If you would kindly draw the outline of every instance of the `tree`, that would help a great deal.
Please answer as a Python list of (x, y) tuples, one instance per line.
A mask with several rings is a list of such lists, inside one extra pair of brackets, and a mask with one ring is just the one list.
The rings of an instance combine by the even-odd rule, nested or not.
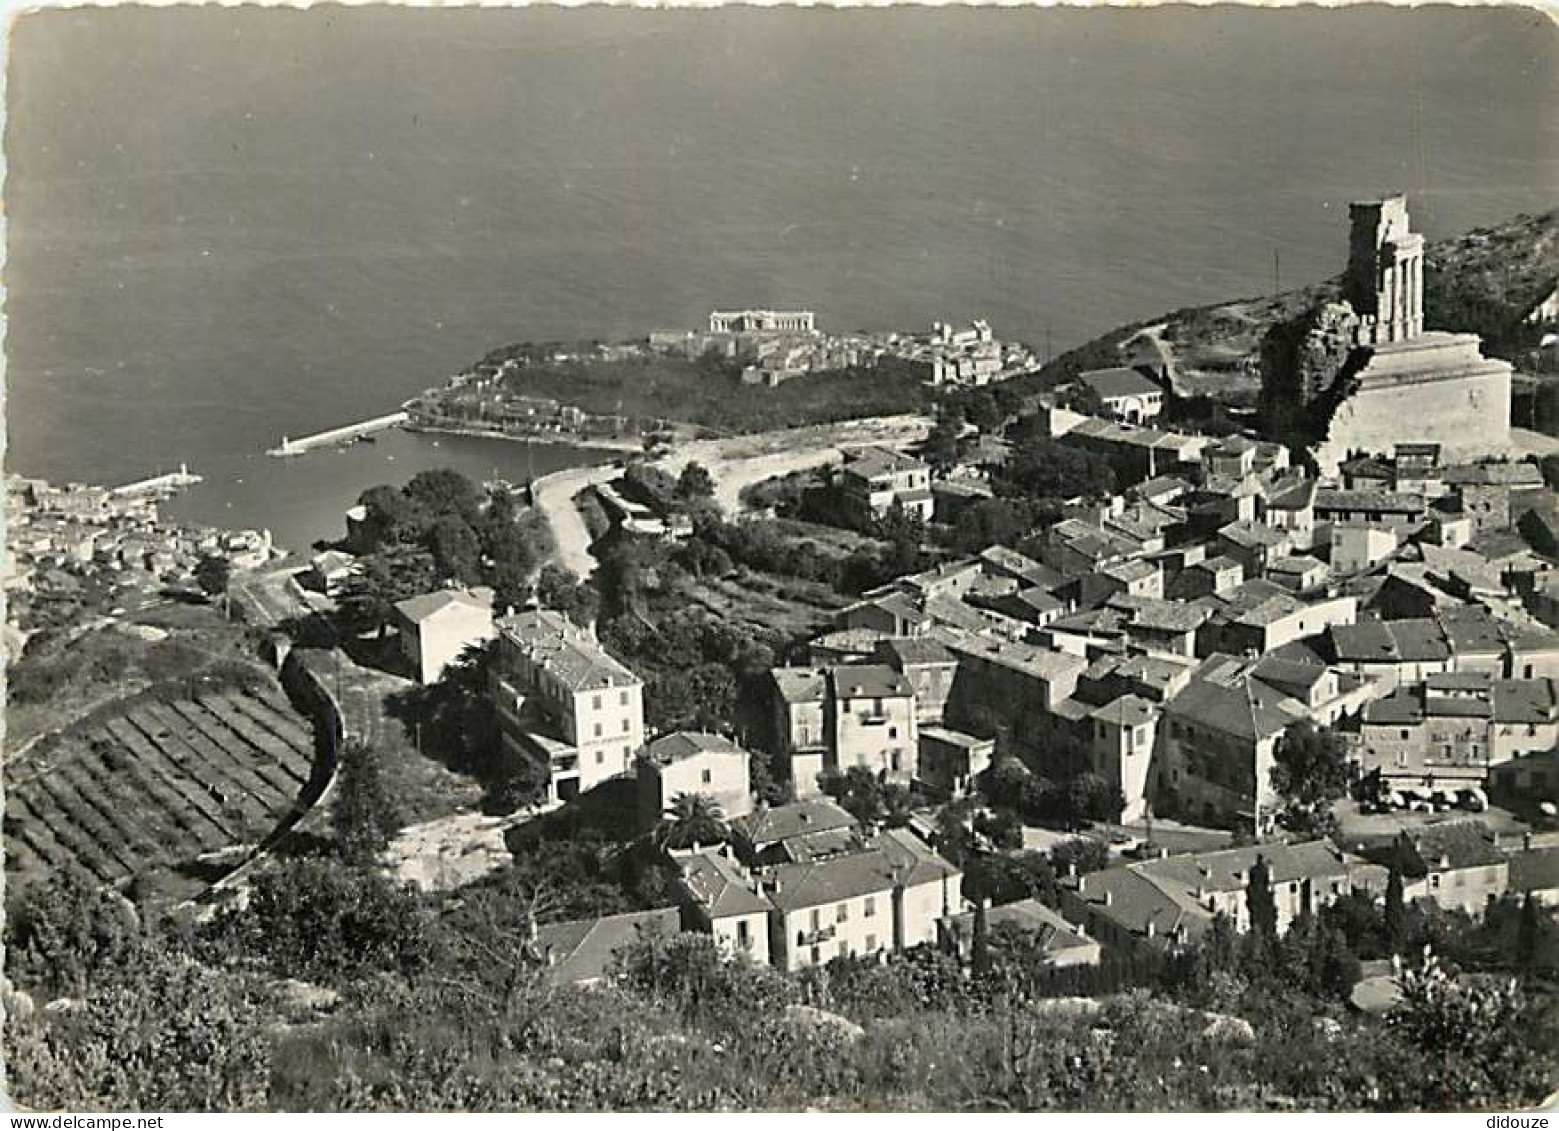
[(194, 573), (196, 583), (208, 597), (226, 593), (231, 575), (231, 563), (226, 557), (215, 555), (202, 556), (196, 566)]
[(373, 865), (387, 848), (393, 835), (399, 830), (401, 822), (382, 775), (379, 755), (373, 748), (353, 741), (343, 750), (337, 780), (332, 822), (343, 858), (356, 867)]
[(1389, 869), (1383, 905), (1383, 927), (1387, 946), (1392, 953), (1399, 953), (1407, 943), (1410, 929), (1405, 902), (1403, 881), (1400, 871), (1394, 866)]
[(677, 497), (687, 504), (703, 504), (712, 501), (715, 495), (715, 483), (708, 469), (696, 461), (691, 461), (683, 469), (677, 481), (676, 490)]
[(407, 500), (431, 515), (438, 516), (452, 515), (461, 518), (469, 525), (479, 521), (484, 499), (482, 489), (460, 472), (447, 468), (436, 468), (419, 472), (407, 483), (403, 493)]
[(1317, 728), (1307, 719), (1288, 726), (1278, 741), (1271, 776), (1273, 788), (1286, 801), (1277, 819), (1283, 827), (1300, 835), (1311, 836), (1328, 835), (1336, 828), (1331, 805), (1347, 793), (1349, 778), (1346, 750), (1341, 737), (1329, 728)]
[(1271, 886), (1270, 868), (1259, 853), (1248, 874), (1246, 898), (1252, 932), (1267, 939), (1276, 938), (1278, 925), (1276, 904)]
[(730, 832), (723, 811), (713, 798), (703, 794), (683, 794), (674, 796), (670, 810), (657, 825), (654, 835), (655, 843), (663, 849), (682, 849), (695, 848), (701, 845), (716, 845), (726, 842)]
[(934, 468), (945, 471), (957, 463), (962, 449), (961, 438), (964, 424), (961, 418), (948, 414), (940, 417), (927, 436), (921, 449), (921, 456)]
[(1531, 1046), (1531, 1014), (1525, 998), (1514, 979), (1469, 979), (1457, 977), (1426, 949), (1422, 965), (1399, 970), (1397, 979), (1401, 1003), (1388, 1015), (1387, 1024), (1404, 1042), (1420, 1051), (1435, 1068), (1419, 1084), (1421, 1101), (1428, 1108), (1500, 1106), (1547, 1078), (1546, 1066)]
[(907, 823), (912, 806), (912, 798), (904, 786), (884, 780), (864, 766), (850, 766), (846, 773), (826, 772), (819, 776), (819, 784), (823, 792), (834, 799), (861, 822), (896, 827)]
[(445, 514), (435, 520), (427, 536), (427, 544), (439, 575), (466, 585), (477, 584), (481, 579), (481, 564), (482, 548), (477, 535), (467, 521), (455, 514)]
[(80, 996), (104, 972), (134, 964), (142, 942), (137, 912), (122, 896), (95, 883), (90, 877), (67, 870), (27, 886), (5, 916), (6, 972), (20, 987), (46, 1000), (61, 996)]
[(226, 1111), (266, 1107), (271, 1071), (271, 1034), (253, 988), (241, 977), (208, 968), (160, 946), (147, 949), (115, 976), (91, 988), (76, 1009), (24, 1019), (7, 1017), (7, 1076), (14, 1100), (39, 1109)]
[(1019, 443), (1005, 474), (1005, 482), (1018, 492), (1039, 499), (1064, 500), (1079, 497), (1100, 498), (1113, 494), (1116, 488), (1116, 475), (1110, 463), (1102, 457), (1071, 447), (1042, 435), (1035, 435)]
[(1540, 912), (1533, 893), (1529, 891), (1522, 904), (1516, 939), (1516, 960), (1524, 968), (1532, 968), (1537, 957), (1540, 934)]
[(219, 916), (204, 928), (203, 938), (213, 953), (230, 954), (235, 949), (265, 962), (276, 975), (340, 985), (378, 972), (411, 978), (436, 964), (442, 945), (433, 919), (414, 889), (398, 886), (374, 870), (345, 867), (337, 860), (316, 857), (279, 860), (255, 876), (248, 905)]
[(576, 625), (587, 627), (596, 621), (600, 607), (600, 593), (588, 582), (582, 582), (566, 568), (550, 564), (543, 567), (536, 581), (536, 597), (541, 606), (561, 613)]

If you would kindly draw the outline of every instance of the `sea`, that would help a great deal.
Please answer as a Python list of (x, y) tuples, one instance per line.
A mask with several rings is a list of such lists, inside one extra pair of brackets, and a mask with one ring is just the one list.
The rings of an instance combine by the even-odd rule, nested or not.
[(1348, 200), (1404, 190), (1417, 228), (1432, 239), (1556, 204), (1559, 177), (1559, 30), (1535, 10), (1438, 8), (1105, 10), (928, 8), (671, 11), (589, 9), (157, 8), (128, 6), (24, 14), (11, 25), (6, 144), (7, 469), (58, 480), (121, 482), (186, 464), (206, 481), (169, 506), (175, 515), (230, 526), (267, 526), (294, 549), (341, 532), (341, 513), (365, 487), (439, 465), (515, 479), (599, 457), (573, 448), (402, 434), (283, 461), (262, 454), (281, 439), (380, 414), (510, 341), (634, 335), (701, 324), (712, 307), (810, 308), (825, 329), (912, 328), (984, 316), (998, 332), (1056, 352), (1119, 324), (1172, 309), (1295, 286), (1335, 274), (1345, 261)]

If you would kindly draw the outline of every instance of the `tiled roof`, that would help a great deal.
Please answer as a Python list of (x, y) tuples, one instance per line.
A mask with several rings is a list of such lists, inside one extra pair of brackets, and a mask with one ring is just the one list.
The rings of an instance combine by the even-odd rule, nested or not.
[(1319, 569), (1325, 569), (1325, 564), (1318, 559), (1309, 555), (1288, 555), (1269, 562), (1267, 567), (1269, 572), (1303, 574)]
[(930, 738), (945, 744), (970, 749), (993, 743), (993, 739), (986, 739), (960, 731), (944, 727), (926, 726), (918, 729), (920, 738)]
[(1307, 695), (1310, 689), (1327, 675), (1326, 668), (1286, 659), (1269, 654), (1259, 659), (1252, 670), (1252, 675), (1280, 691), (1299, 697)]
[(927, 465), (921, 461), (889, 448), (867, 447), (850, 454), (854, 457), (844, 466), (846, 471), (868, 479), (903, 472), (927, 469)]
[(750, 756), (745, 750), (727, 737), (715, 733), (703, 732), (678, 731), (654, 740), (645, 747), (644, 754), (649, 759), (663, 765), (682, 760), (702, 754), (723, 754), (738, 757)]
[(1411, 832), (1405, 831), (1389, 844), (1368, 852), (1369, 857), (1387, 868), (1393, 866), (1406, 878), (1420, 878), (1432, 870), (1493, 866), (1506, 862), (1507, 856), (1497, 848), (1492, 835), (1481, 822), (1473, 820), (1455, 820), (1424, 826)]
[(1157, 716), (1157, 709), (1153, 703), (1133, 694), (1129, 694), (1118, 698), (1106, 705), (1095, 709), (1089, 713), (1091, 718), (1122, 727), (1133, 727), (1153, 721)]
[(835, 666), (830, 671), (835, 698), (882, 698), (913, 696), (913, 689), (907, 678), (886, 664), (851, 664)]
[(682, 885), (691, 899), (697, 903), (714, 919), (732, 915), (765, 913), (771, 909), (769, 901), (754, 888), (757, 884), (739, 864), (717, 852), (697, 852), (676, 858), (676, 862), (681, 872)]
[[(841, 900), (891, 891), (897, 886), (915, 886), (959, 874), (958, 869), (922, 844), (912, 833), (894, 828), (879, 835), (865, 850), (816, 861), (778, 866), (766, 872), (770, 902), (784, 912), (835, 903)], [(879, 913), (891, 916), (891, 908), (884, 906)]]
[(1268, 508), (1279, 510), (1301, 510), (1314, 504), (1318, 487), (1317, 482), (1312, 479), (1303, 479), (1292, 485), (1285, 485), (1277, 488), (1268, 497)]
[(899, 668), (914, 665), (939, 664), (956, 664), (956, 658), (943, 642), (931, 636), (914, 636), (910, 637), (890, 637), (879, 641), (876, 650), (877, 655), (892, 662)]
[(597, 688), (640, 686), (642, 681), (628, 668), (606, 652), (592, 636), (553, 610), (531, 610), (500, 620), (498, 626), (503, 635), (566, 686), (575, 691)]
[(1452, 651), (1456, 654), (1498, 652), (1503, 649), (1505, 642), (1499, 622), (1484, 608), (1477, 606), (1466, 606), (1439, 611), (1436, 618)]
[(537, 945), (548, 958), (547, 978), (564, 982), (583, 982), (597, 980), (605, 975), (618, 951), (634, 942), (644, 932), (675, 934), (680, 930), (680, 912), (675, 907), (544, 925), (538, 929)]
[(1321, 489), (1316, 492), (1315, 507), (1319, 512), (1342, 511), (1367, 511), (1413, 515), (1422, 514), (1425, 508), (1424, 500), (1420, 495), (1406, 493)]
[(1140, 559), (1132, 559), (1123, 562), (1105, 565), (1099, 569), (1099, 573), (1128, 584), (1146, 579), (1159, 573), (1158, 568)]
[(1107, 602), (1107, 606), (1128, 613), (1131, 624), (1148, 630), (1175, 632), (1193, 632), (1207, 621), (1209, 614), (1205, 608), (1177, 601), (1115, 593)]
[(817, 798), (771, 807), (761, 807), (730, 822), (731, 827), (755, 847), (783, 841), (796, 837), (807, 836), (828, 830), (854, 828), (858, 822), (851, 814), (829, 800)]
[[(1011, 926), (1038, 936), (1043, 950), (1053, 952), (1076, 948), (1098, 946), (1096, 942), (1083, 935), (1056, 912), (1035, 899), (1030, 898), (989, 908), (986, 913), (987, 929), (993, 929), (1004, 926)], [(976, 913), (970, 911), (952, 917), (952, 922), (960, 932), (972, 932)]]
[(1287, 540), (1289, 536), (1285, 531), (1272, 528), (1250, 520), (1241, 520), (1227, 524), (1220, 528), (1217, 533), (1226, 540), (1238, 546), (1252, 547), (1276, 545)]
[(1534, 679), (1502, 679), (1494, 682), (1494, 717), (1499, 723), (1532, 724), (1551, 722), (1559, 717), (1559, 680), (1550, 677)]
[(1509, 865), (1509, 889), (1515, 892), (1541, 892), (1559, 889), (1559, 845), (1522, 850), (1511, 854)]
[(772, 669), (770, 673), (782, 699), (787, 703), (822, 702), (827, 696), (827, 669), (818, 667), (781, 667)]
[(1190, 490), (1192, 486), (1189, 482), (1174, 476), (1158, 476), (1137, 485), (1134, 490), (1138, 497), (1147, 499), (1182, 494)]
[(1089, 387), (1104, 400), (1123, 397), (1142, 396), (1163, 392), (1163, 388), (1133, 368), (1116, 367), (1082, 372), (1077, 379)]
[(1195, 854), (1171, 856), (1132, 864), (1130, 868), (1159, 885), (1173, 898), (1197, 904), (1196, 891), (1223, 892), (1242, 890), (1249, 886), (1249, 874), (1259, 857), (1268, 869), (1271, 883), (1275, 885), (1334, 879), (1348, 875), (1351, 867), (1365, 863), (1343, 853), (1330, 840), (1322, 839), (1296, 844), (1268, 843)]
[(1189, 907), (1173, 898), (1160, 886), (1130, 867), (1110, 868), (1080, 877), (1079, 898), (1086, 901), (1093, 911), (1134, 935), (1147, 936), (1150, 923), (1156, 937), (1166, 937), (1179, 928), (1192, 939), (1207, 928), (1213, 920), (1212, 914), (1200, 908)]
[(1366, 621), (1350, 626), (1333, 626), (1329, 631), (1332, 648), (1340, 661), (1361, 663), (1404, 663), (1433, 662), (1448, 659), (1451, 652), (1437, 622), (1429, 617), (1392, 621)]
[(420, 624), (451, 607), (458, 607), (490, 611), (493, 594), (491, 588), (479, 587), (471, 590), (447, 589), (412, 597), (396, 603), (394, 608), (411, 623)]
[(1446, 483), (1454, 485), (1493, 485), (1523, 487), (1539, 487), (1543, 485), (1542, 473), (1537, 466), (1524, 462), (1511, 462), (1454, 466), (1444, 470), (1442, 477)]
[(1080, 657), (1027, 644), (1010, 641), (1002, 641), (964, 634), (952, 649), (962, 657), (977, 658), (990, 663), (1050, 681), (1080, 672), (1086, 668), (1087, 662)]
[(1279, 733), (1304, 716), (1284, 705), (1289, 697), (1250, 676), (1249, 665), (1234, 657), (1216, 653), (1198, 668), (1185, 688), (1168, 702), (1165, 712), (1201, 727), (1249, 741), (1263, 739)]

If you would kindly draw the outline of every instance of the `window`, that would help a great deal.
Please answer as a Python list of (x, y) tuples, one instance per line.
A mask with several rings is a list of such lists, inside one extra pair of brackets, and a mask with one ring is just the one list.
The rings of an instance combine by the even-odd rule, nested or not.
[(736, 925), (736, 939), (739, 946), (744, 949), (749, 949), (752, 943), (748, 921), (744, 920), (739, 920)]
[(865, 941), (865, 948), (867, 952), (873, 952), (877, 950), (877, 937), (873, 934), (867, 934)]
[(598, 711), (602, 709), (603, 703), (602, 695), (597, 694), (592, 697), (592, 709)]
[(1440, 887), (1440, 882), (1441, 878), (1439, 874), (1431, 874), (1429, 877), (1429, 886), (1432, 888), (1436, 888)]
[(863, 902), (863, 916), (867, 919), (875, 916), (875, 898), (871, 896), (866, 896)]
[(712, 771), (706, 768), (701, 771), (701, 780), (703, 784), (710, 784), (712, 781)]
[(620, 705), (624, 707), (629, 706), (630, 700), (630, 696), (629, 691), (624, 690), (620, 692)]
[(593, 732), (595, 737), (602, 737), (603, 733), (603, 725), (598, 722), (593, 725)]
[(839, 903), (836, 908), (836, 923), (843, 923), (848, 921), (848, 903)]
[(897, 726), (890, 726), (888, 729), (888, 739), (897, 739), (898, 735)]
[(899, 772), (901, 769), (901, 752), (897, 750), (890, 751), (890, 767), (893, 772)]
[(625, 718), (622, 721), (622, 729), (623, 733), (628, 733), (632, 727), (629, 719)]
[(819, 946), (812, 946), (810, 952), (811, 964), (815, 966), (821, 964), (821, 955)]
[(812, 931), (817, 932), (820, 928), (820, 911), (817, 907), (810, 910), (810, 924)]
[(595, 758), (597, 765), (603, 764), (604, 760), (604, 751), (600, 750), (596, 750)]
[(874, 716), (881, 716), (883, 712), (883, 702), (881, 698), (874, 698), (872, 702), (872, 712)]

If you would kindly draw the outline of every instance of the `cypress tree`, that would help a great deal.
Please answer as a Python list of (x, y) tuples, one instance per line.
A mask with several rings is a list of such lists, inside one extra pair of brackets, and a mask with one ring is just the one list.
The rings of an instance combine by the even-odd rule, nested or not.
[(1387, 946), (1394, 953), (1398, 953), (1407, 943), (1407, 918), (1402, 877), (1396, 867), (1392, 866), (1389, 872), (1383, 911), (1383, 927)]
[(1519, 920), (1516, 941), (1516, 958), (1523, 967), (1529, 967), (1536, 958), (1539, 926), (1539, 917), (1538, 908), (1533, 896), (1529, 891), (1523, 903)]
[(1275, 938), (1277, 933), (1277, 911), (1270, 881), (1270, 869), (1259, 853), (1249, 873), (1247, 891), (1247, 903), (1252, 931), (1266, 938)]

